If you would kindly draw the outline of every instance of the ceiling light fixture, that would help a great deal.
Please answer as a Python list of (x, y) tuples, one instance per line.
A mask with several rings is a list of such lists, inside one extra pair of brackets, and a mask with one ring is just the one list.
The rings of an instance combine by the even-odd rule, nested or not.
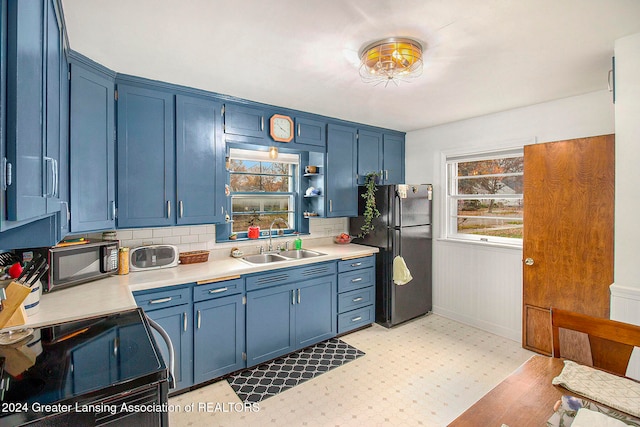
[(408, 79), (416, 78), (422, 74), (423, 61), (422, 54), (422, 46), (418, 41), (407, 38), (400, 38), (394, 37), (377, 41), (370, 44), (363, 48), (360, 53), (360, 76), (364, 82), (376, 85), (384, 83), (385, 87), (391, 82), (398, 85), (399, 81), (408, 81)]
[(278, 148), (274, 146), (271, 146), (269, 149), (268, 154), (269, 152), (269, 158), (273, 159), (277, 159), (278, 157)]

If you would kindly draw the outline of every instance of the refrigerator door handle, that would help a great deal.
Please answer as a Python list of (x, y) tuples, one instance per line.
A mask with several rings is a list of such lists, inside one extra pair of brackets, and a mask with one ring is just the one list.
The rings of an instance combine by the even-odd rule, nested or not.
[(398, 209), (398, 225), (397, 229), (398, 233), (398, 241), (397, 245), (398, 249), (398, 256), (401, 256), (402, 252), (402, 200), (400, 196), (396, 190), (394, 197), (396, 198), (396, 202)]

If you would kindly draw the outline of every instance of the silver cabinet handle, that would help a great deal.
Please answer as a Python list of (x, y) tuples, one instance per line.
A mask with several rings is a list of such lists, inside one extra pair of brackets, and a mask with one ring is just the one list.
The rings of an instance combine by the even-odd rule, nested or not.
[(295, 305), (296, 303), (295, 294), (296, 294), (295, 290), (292, 290), (292, 305)]
[(362, 265), (362, 263), (360, 262), (356, 263), (351, 264), (351, 267), (357, 267)]
[(350, 281), (353, 283), (354, 283), (362, 281), (364, 279), (361, 277), (357, 277), (359, 278), (355, 278)]
[(155, 300), (151, 300), (150, 299), (149, 304), (156, 304), (168, 302), (172, 300), (172, 297), (165, 297), (167, 298), (163, 298)]
[(111, 219), (114, 220), (116, 219), (116, 205), (115, 200), (110, 202), (111, 206)]
[(169, 200), (167, 200), (167, 218), (170, 218), (171, 216), (171, 201)]
[(613, 91), (612, 77), (613, 75), (613, 69), (610, 69), (608, 72), (607, 80), (608, 86), (608, 91), (611, 92)]
[(201, 325), (201, 312), (199, 309), (197, 312), (197, 328), (200, 329)]
[[(55, 173), (54, 158), (44, 156), (44, 160), (46, 164), (50, 165), (52, 177), (52, 182), (56, 181), (54, 177)], [(49, 186), (45, 186), (42, 196), (47, 198), (55, 196), (54, 195), (54, 184), (52, 183), (51, 187), (51, 191), (49, 191)], [(47, 178), (46, 174), (43, 178), (45, 181)]]
[(264, 129), (264, 116), (261, 116), (261, 131), (265, 130)]
[(333, 211), (332, 206), (332, 201), (330, 198), (329, 203), (329, 212), (332, 212)]
[(300, 123), (298, 123), (297, 130), (297, 136), (299, 137), (301, 133), (301, 127)]
[(66, 222), (69, 222), (70, 220), (70, 216), (69, 203), (66, 201), (62, 201), (59, 203), (64, 204), (66, 213), (65, 219), (66, 217)]
[(300, 304), (301, 302), (301, 289), (298, 289), (297, 292), (297, 303)]
[(188, 327), (187, 318), (187, 313), (185, 312), (183, 312), (183, 328), (184, 332), (187, 332)]
[(224, 206), (221, 206), (221, 214), (224, 214)]
[(183, 202), (181, 199), (179, 202), (179, 217), (182, 218), (183, 216), (184, 211), (183, 206)]
[(358, 298), (355, 298), (351, 301), (354, 302), (358, 302), (363, 300), (363, 298), (361, 297), (356, 297)]
[(357, 317), (353, 318), (352, 317), (351, 321), (354, 322), (361, 320), (363, 318), (360, 316)]
[(53, 192), (52, 196), (57, 198), (59, 191), (59, 176), (58, 165), (58, 161), (57, 159), (53, 159), (53, 186), (52, 190)]
[(227, 287), (223, 287), (223, 288), (214, 289), (210, 290), (209, 291), (210, 294), (214, 294), (227, 291), (228, 289)]
[(385, 176), (385, 181), (387, 181), (389, 179), (388, 176), (389, 175), (388, 170), (384, 170)]
[(119, 338), (116, 337), (113, 342), (113, 354), (114, 358), (117, 358), (118, 356)]
[(528, 266), (530, 266), (534, 264), (534, 260), (531, 258), (529, 257), (525, 259), (524, 263)]

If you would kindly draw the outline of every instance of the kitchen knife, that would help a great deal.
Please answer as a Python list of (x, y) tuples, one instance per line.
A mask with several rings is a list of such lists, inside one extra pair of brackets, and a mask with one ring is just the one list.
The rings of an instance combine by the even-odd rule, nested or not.
[(33, 287), (33, 285), (39, 281), (48, 270), (49, 269), (49, 265), (45, 263), (43, 267), (40, 268), (35, 277), (29, 284), (29, 287)]
[(36, 280), (32, 280), (33, 278), (38, 276), (40, 273), (42, 269), (46, 264), (46, 260), (44, 257), (40, 257), (33, 267), (30, 272), (25, 278), (23, 283), (27, 284), (31, 286), (37, 279)]

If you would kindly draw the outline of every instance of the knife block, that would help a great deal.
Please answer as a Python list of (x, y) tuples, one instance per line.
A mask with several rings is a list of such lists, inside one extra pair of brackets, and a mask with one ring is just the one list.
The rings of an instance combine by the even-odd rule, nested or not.
[(0, 329), (6, 327), (22, 325), (26, 323), (26, 313), (23, 306), (23, 302), (31, 292), (31, 288), (28, 287), (14, 281), (9, 284), (5, 289), (6, 295), (6, 300), (2, 301), (2, 309), (0, 312)]

